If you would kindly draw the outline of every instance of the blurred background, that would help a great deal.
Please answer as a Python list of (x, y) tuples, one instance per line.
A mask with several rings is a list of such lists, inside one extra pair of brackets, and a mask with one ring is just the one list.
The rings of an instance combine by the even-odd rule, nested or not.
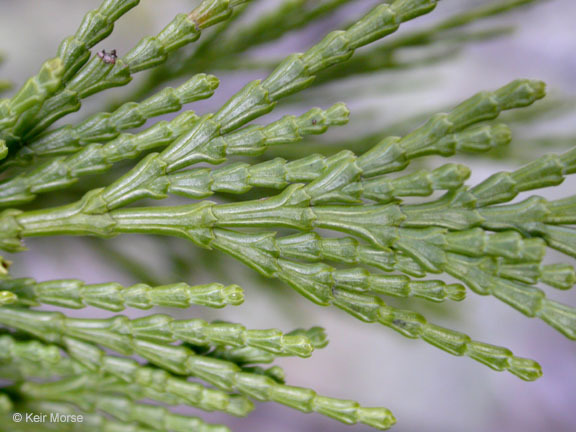
[[(197, 308), (177, 312), (179, 316), (234, 321), (252, 328), (279, 328), (283, 330), (320, 325), (326, 329), (331, 343), (308, 359), (283, 358), (277, 363), (286, 369), (288, 384), (310, 387), (324, 395), (357, 400), (367, 406), (387, 406), (398, 418), (397, 432), (576, 431), (576, 345), (539, 321), (529, 319), (494, 299), (470, 294), (462, 304), (442, 305), (390, 302), (424, 311), (436, 323), (467, 332), (475, 339), (508, 347), (520, 356), (538, 359), (545, 373), (539, 381), (528, 384), (507, 373), (497, 373), (469, 359), (455, 358), (420, 341), (409, 340), (385, 328), (362, 323), (336, 309), (324, 309), (310, 303), (287, 287), (261, 277), (230, 258), (201, 251), (181, 240), (133, 236), (104, 241), (68, 238), (28, 240), (29, 251), (14, 258), (13, 274), (41, 279), (78, 278), (91, 283), (114, 281), (125, 283), (217, 282), (241, 284), (247, 292), (245, 305), (216, 311)], [(425, 45), (399, 48), (388, 62), (374, 61), (374, 71), (339, 77), (335, 71), (320, 77), (321, 83), (299, 96), (290, 98), (265, 119), (272, 120), (286, 113), (299, 114), (314, 106), (326, 107), (344, 100), (352, 111), (350, 124), (311, 141), (306, 148), (273, 150), (270, 154), (291, 157), (317, 150), (330, 154), (344, 147), (360, 151), (368, 143), (377, 143), (376, 135), (403, 134), (418, 126), (430, 114), (447, 109), (480, 90), (493, 90), (518, 77), (546, 80), (550, 97), (528, 110), (503, 116), (515, 134), (510, 148), (479, 156), (460, 156), (454, 160), (468, 164), (474, 170), (469, 183), (474, 184), (496, 171), (511, 169), (545, 152), (560, 151), (576, 143), (576, 3), (571, 0), (543, 0), (453, 31)], [(0, 51), (6, 61), (0, 67), (0, 77), (21, 84), (45, 59), (54, 55), (60, 40), (73, 33), (85, 12), (101, 3), (96, 0), (0, 0)], [(214, 98), (191, 107), (201, 114), (217, 109), (231, 94), (253, 78), (266, 76), (268, 66), (291, 52), (305, 50), (330, 30), (344, 27), (379, 2), (355, 0), (307, 28), (287, 33), (281, 38), (230, 58), (225, 53), (204, 71), (216, 74), (222, 83)], [(314, 414), (309, 415), (267, 402), (246, 419), (197, 412), (205, 419), (226, 424), (237, 432), (340, 431), (361, 432), (373, 429), (362, 426), (346, 426)], [(176, 13), (188, 11), (198, 2), (187, 0), (142, 0), (142, 6), (120, 19), (112, 36), (95, 49), (117, 49), (121, 56), (142, 37), (158, 32)], [(499, 2), (442, 0), (435, 12), (407, 24), (384, 42), (392, 44), (405, 36), (430, 28), (463, 11)], [(127, 88), (110, 90), (88, 100), (78, 118), (138, 95), (152, 84), (162, 87), (184, 81), (184, 76), (165, 81), (155, 76), (140, 76)], [(240, 26), (273, 8), (280, 1), (260, 0), (238, 20)], [(90, 178), (77, 189), (43, 199), (42, 205), (65, 201), (91, 184)], [(575, 180), (553, 189), (537, 192), (550, 198), (575, 192)], [(551, 297), (576, 306), (575, 292), (550, 292)], [(81, 316), (105, 317), (107, 313), (90, 309), (71, 313)], [(425, 162), (433, 166), (440, 160), (429, 158)], [(372, 46), (358, 54), (369, 54)], [(550, 253), (551, 263), (559, 259)]]

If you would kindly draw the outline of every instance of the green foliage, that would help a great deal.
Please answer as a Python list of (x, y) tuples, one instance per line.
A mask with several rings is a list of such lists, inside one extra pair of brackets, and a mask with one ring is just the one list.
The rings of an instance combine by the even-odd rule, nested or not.
[[(66, 235), (107, 237), (137, 233), (177, 237), (232, 256), (264, 276), (284, 282), (317, 305), (336, 307), (364, 322), (382, 324), (409, 338), (418, 338), (453, 355), (469, 357), (497, 371), (507, 371), (529, 382), (542, 376), (536, 361), (516, 356), (506, 348), (476, 341), (466, 334), (431, 323), (422, 314), (385, 303), (383, 297), (413, 298), (432, 302), (463, 301), (467, 289), (481, 295), (491, 295), (530, 317), (537, 317), (570, 339), (576, 339), (576, 309), (547, 298), (539, 283), (566, 291), (576, 283), (573, 264), (543, 262), (548, 248), (576, 258), (576, 201), (574, 196), (556, 200), (535, 196), (511, 203), (520, 193), (558, 185), (576, 171), (576, 149), (540, 157), (514, 171), (496, 173), (476, 185), (468, 185), (469, 167), (453, 163), (407, 171), (424, 157), (487, 152), (507, 146), (513, 138), (507, 125), (493, 122), (505, 111), (527, 107), (545, 96), (545, 84), (521, 78), (494, 91), (478, 93), (446, 113), (436, 114), (404, 136), (370, 138), (367, 152), (346, 149), (328, 156), (311, 153), (302, 142), (348, 122), (349, 110), (343, 103), (262, 124), (248, 124), (272, 111), (283, 99), (315, 85), (376, 70), (405, 67), (446, 58), (444, 54), (401, 65), (395, 56), (407, 46), (462, 48), (466, 43), (504, 33), (500, 27), (479, 33), (468, 28), (470, 24), (536, 1), (526, 0), (500, 2), (463, 12), (426, 29), (409, 32), (393, 41), (372, 47), (353, 57), (355, 51), (398, 30), (403, 23), (435, 10), (436, 0), (399, 0), (383, 2), (344, 30), (333, 32), (305, 52), (282, 59), (265, 79), (250, 82), (213, 113), (198, 115), (187, 109), (170, 120), (149, 123), (156, 116), (179, 112), (186, 104), (212, 97), (220, 81), (203, 71), (255, 67), (240, 59), (244, 52), (333, 13), (350, 1), (333, 0), (311, 4), (301, 0), (286, 0), (277, 9), (244, 25), (237, 22), (252, 6), (248, 0), (203, 0), (191, 13), (179, 15), (156, 36), (144, 38), (123, 57), (90, 50), (112, 32), (116, 20), (140, 3), (136, 0), (105, 0), (99, 8), (87, 14), (75, 35), (63, 40), (56, 57), (49, 60), (12, 97), (0, 100), (0, 152), (4, 179), (0, 186), (0, 248), (9, 252), (23, 252), (26, 237)], [(168, 406), (185, 405), (244, 417), (254, 408), (252, 400), (277, 402), (304, 412), (316, 412), (347, 424), (361, 423), (384, 430), (396, 422), (387, 408), (365, 408), (356, 402), (322, 396), (310, 389), (287, 385), (280, 367), (261, 367), (281, 356), (308, 357), (328, 343), (321, 327), (284, 333), (277, 329), (253, 330), (238, 324), (156, 314), (134, 319), (121, 315), (106, 319), (73, 318), (63, 313), (33, 309), (45, 304), (74, 309), (92, 307), (117, 312), (132, 308), (208, 306), (214, 308), (242, 304), (245, 295), (238, 285), (175, 283), (157, 286), (140, 283), (125, 288), (117, 283), (87, 284), (78, 280), (37, 281), (8, 275), (8, 262), (0, 261), (0, 376), (9, 381), (0, 388), (0, 416), (23, 411), (85, 414), (84, 423), (67, 425), (71, 431), (227, 431), (225, 426), (207, 424), (198, 418), (174, 414), (163, 406), (141, 403), (146, 398)], [(100, 112), (75, 123), (50, 128), (59, 119), (81, 108), (82, 100), (107, 89), (128, 84), (135, 73), (152, 70), (132, 99), (109, 112)], [(83, 195), (76, 201), (55, 207), (40, 196), (76, 185)], [(265, 156), (270, 147), (288, 144), (303, 156), (286, 159)], [(101, 174), (104, 186), (94, 188), (79, 181), (83, 176)], [(183, 49), (215, 24), (219, 24), (194, 51)], [(114, 179), (120, 161), (139, 158), (131, 169)], [(160, 206), (142, 199), (163, 200), (178, 195), (183, 201)], [(174, 89), (163, 85), (182, 76), (189, 80)], [(429, 279), (428, 275), (449, 275), (457, 282)], [(11, 423), (11, 430), (28, 430), (26, 424)], [(187, 381), (194, 376), (211, 385)], [(50, 430), (50, 424), (41, 424), (36, 430)], [(144, 365), (133, 359), (134, 354), (147, 361)], [(429, 197), (415, 203), (407, 197)], [(223, 167), (194, 166), (200, 162)], [(202, 200), (216, 194), (218, 201)]]

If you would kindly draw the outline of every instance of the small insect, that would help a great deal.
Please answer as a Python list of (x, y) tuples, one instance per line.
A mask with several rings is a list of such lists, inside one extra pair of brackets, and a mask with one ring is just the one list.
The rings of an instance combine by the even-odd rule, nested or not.
[(109, 64), (115, 64), (116, 62), (117, 57), (117, 53), (115, 49), (114, 49), (107, 53), (105, 49), (97, 53), (98, 56), (104, 63)]
[(317, 120), (315, 119), (312, 120), (312, 125), (316, 125), (317, 124)]

